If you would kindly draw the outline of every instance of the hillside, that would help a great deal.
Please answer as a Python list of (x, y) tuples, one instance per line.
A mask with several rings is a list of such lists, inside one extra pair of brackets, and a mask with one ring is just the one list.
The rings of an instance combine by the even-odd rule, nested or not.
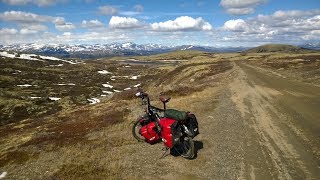
[(266, 53), (275, 52), (292, 53), (304, 53), (311, 52), (311, 50), (296, 46), (281, 44), (268, 44), (266, 45), (259, 46), (245, 51), (243, 52), (248, 53)]

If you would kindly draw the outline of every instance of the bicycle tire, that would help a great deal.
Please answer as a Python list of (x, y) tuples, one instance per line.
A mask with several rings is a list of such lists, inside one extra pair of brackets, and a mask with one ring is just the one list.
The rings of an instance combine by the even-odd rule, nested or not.
[(192, 139), (193, 138), (188, 137), (184, 137), (184, 139), (178, 144), (172, 148), (170, 153), (174, 155), (177, 154), (178, 154), (183, 157), (187, 159), (193, 159), (195, 155), (194, 147), (194, 143)]
[(140, 119), (138, 119), (138, 120), (134, 122), (132, 129), (132, 133), (135, 139), (139, 141), (139, 142), (143, 142), (145, 140), (143, 136), (141, 136), (139, 132), (141, 128), (140, 121)]

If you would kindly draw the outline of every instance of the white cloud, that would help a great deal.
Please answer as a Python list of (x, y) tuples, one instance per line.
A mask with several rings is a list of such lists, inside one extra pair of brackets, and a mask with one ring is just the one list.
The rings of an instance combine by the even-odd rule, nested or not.
[(89, 21), (83, 20), (81, 24), (82, 27), (85, 28), (91, 29), (102, 28), (104, 27), (104, 24), (98, 20), (91, 20)]
[(208, 30), (212, 30), (212, 26), (208, 22), (204, 21), (201, 17), (195, 19), (191, 17), (187, 16), (182, 16), (175, 19), (176, 20), (171, 20), (163, 22), (153, 23), (151, 25), (152, 30), (159, 31), (197, 31), (202, 30), (206, 31)]
[(224, 23), (222, 29), (231, 32), (230, 34), (225, 37), (225, 40), (232, 41), (240, 40), (243, 41), (260, 41), (289, 42), (294, 42), (299, 43), (299, 41), (307, 40), (320, 40), (320, 36), (317, 36), (320, 29), (320, 10), (301, 11), (296, 10), (292, 11), (277, 11), (270, 15), (259, 15), (256, 17), (249, 18), (245, 20), (242, 19), (230, 20)]
[(64, 31), (63, 36), (71, 36), (73, 34), (70, 32), (65, 32)]
[(113, 15), (117, 14), (119, 10), (118, 9), (118, 8), (111, 6), (105, 5), (107, 6), (101, 6), (98, 8), (100, 13), (104, 15)]
[(136, 18), (126, 17), (112, 16), (109, 22), (109, 26), (110, 28), (119, 29), (128, 29), (142, 27), (142, 23), (138, 20)]
[(54, 0), (2, 0), (2, 2), (12, 5), (19, 5), (34, 4), (38, 6), (49, 6), (55, 4), (56, 1)]
[(5, 12), (0, 14), (0, 19), (4, 21), (10, 21), (20, 23), (40, 23), (50, 21), (52, 20), (52, 17), (48, 16), (43, 16), (32, 13), (30, 13), (19, 11), (7, 11)]
[(20, 30), (20, 34), (27, 35), (31, 34), (35, 34), (39, 32), (38, 31), (24, 28)]
[(264, 3), (267, 1), (265, 0), (221, 0), (220, 5), (224, 7), (225, 8), (242, 8), (246, 7), (259, 5)]
[(29, 30), (41, 31), (45, 31), (49, 28), (48, 27), (42, 24), (22, 24), (21, 27), (31, 29)]
[(238, 19), (234, 20), (230, 20), (224, 23), (223, 29), (231, 31), (246, 31), (248, 28), (248, 26), (246, 22), (242, 19)]
[(75, 29), (75, 27), (72, 23), (68, 22), (67, 22), (63, 24), (57, 24), (55, 25), (56, 29), (58, 29), (60, 31), (69, 31)]
[(229, 8), (227, 10), (226, 8), (226, 12), (229, 14), (236, 15), (242, 15), (251, 14), (255, 12), (254, 8)]
[(53, 20), (53, 24), (54, 23), (57, 30), (62, 31), (69, 31), (75, 29), (75, 25), (74, 27), (73, 23), (69, 22), (65, 22), (65, 19), (61, 17), (57, 17)]
[(12, 35), (16, 34), (18, 31), (16, 29), (10, 28), (3, 28), (1, 29), (0, 30), (0, 34), (1, 36)]
[(254, 8), (259, 5), (263, 4), (268, 0), (221, 0), (220, 3), (221, 6), (227, 10), (225, 11), (229, 14), (236, 15), (242, 15), (251, 14), (255, 12), (255, 10)]

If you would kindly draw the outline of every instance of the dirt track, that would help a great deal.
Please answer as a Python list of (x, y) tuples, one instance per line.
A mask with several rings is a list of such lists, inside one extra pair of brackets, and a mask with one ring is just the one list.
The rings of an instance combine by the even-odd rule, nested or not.
[[(190, 101), (190, 108), (194, 110), (198, 117), (200, 125), (201, 134), (195, 139), (198, 152), (197, 158), (193, 160), (186, 160), (180, 157), (167, 156), (163, 159), (158, 159), (161, 155), (161, 144), (152, 146), (145, 144), (138, 144), (131, 147), (136, 151), (135, 155), (126, 160), (135, 162), (126, 173), (128, 177), (132, 176), (150, 178), (155, 176), (159, 178), (182, 178), (191, 179), (195, 178), (214, 179), (316, 179), (320, 177), (319, 135), (320, 123), (320, 113), (317, 108), (320, 107), (320, 88), (318, 87), (298, 82), (262, 69), (250, 66), (237, 61), (232, 71), (225, 74), (225, 82), (218, 87), (208, 89), (201, 93), (194, 95), (199, 98), (180, 99), (179, 101)], [(197, 109), (206, 108), (208, 113), (204, 114), (197, 114)]]

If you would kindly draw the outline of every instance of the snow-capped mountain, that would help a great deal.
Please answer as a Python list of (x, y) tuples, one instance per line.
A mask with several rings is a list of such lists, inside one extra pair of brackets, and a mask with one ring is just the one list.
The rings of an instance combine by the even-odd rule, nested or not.
[(166, 46), (158, 44), (143, 44), (141, 45), (130, 42), (124, 43), (98, 44), (87, 45), (89, 44), (70, 45), (60, 44), (35, 44), (37, 43), (25, 44), (0, 45), (0, 51), (7, 51), (28, 53), (49, 56), (53, 56), (63, 58), (96, 58), (110, 56), (119, 56), (142, 55), (147, 55), (167, 52), (179, 50), (199, 50), (209, 52), (223, 52), (238, 51), (246, 49), (242, 47), (234, 48), (217, 48), (206, 46), (195, 46), (191, 45), (175, 46)]
[(84, 58), (110, 56), (133, 55), (145, 55), (171, 51), (172, 47), (168, 46), (164, 46), (156, 44), (148, 44), (140, 45), (133, 43), (129, 42), (127, 43), (122, 43), (100, 44), (86, 45), (82, 44), (78, 45), (51, 44), (34, 44), (36, 43), (27, 44), (0, 45), (0, 51), (9, 51), (29, 53), (62, 57), (73, 57)]
[(315, 42), (317, 43), (308, 43), (300, 45), (299, 46), (303, 48), (316, 50), (320, 50), (320, 42)]

